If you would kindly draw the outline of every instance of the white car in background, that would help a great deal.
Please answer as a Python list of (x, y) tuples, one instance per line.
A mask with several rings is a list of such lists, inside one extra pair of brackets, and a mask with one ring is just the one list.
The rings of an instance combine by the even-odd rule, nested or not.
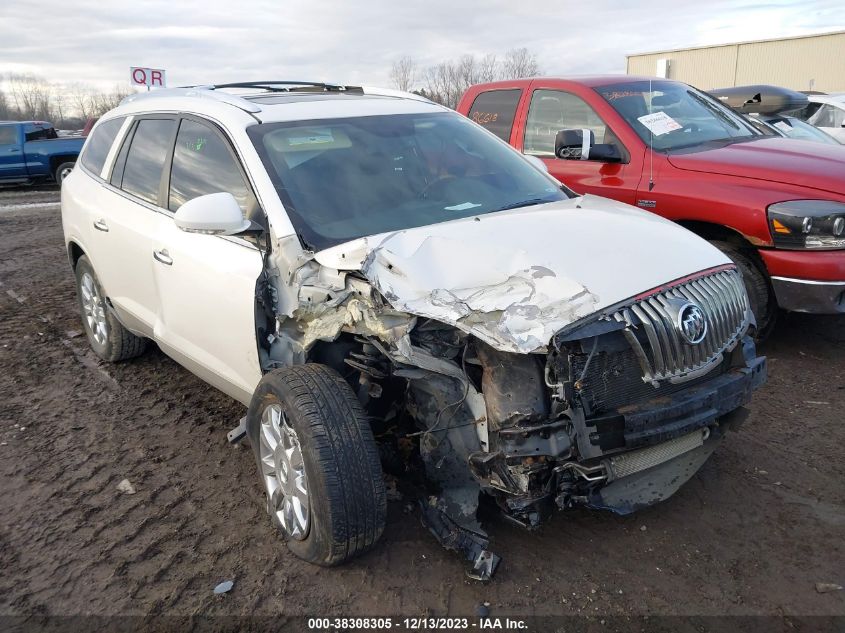
[(166, 354), (249, 408), (230, 440), (249, 437), (271, 517), (295, 554), (315, 564), (335, 565), (373, 546), (386, 524), (386, 494), (380, 461), (400, 472), (419, 467), (433, 485), (419, 506), (434, 536), (470, 561), (472, 577), (489, 578), (498, 562), (475, 515), (481, 492), (494, 498), (508, 517), (533, 528), (556, 508), (584, 506), (628, 513), (669, 497), (700, 468), (729, 428), (741, 421), (753, 390), (765, 380), (765, 360), (754, 353), (754, 321), (740, 272), (720, 250), (668, 220), (625, 204), (569, 190), (528, 159), (466, 117), (412, 94), (296, 82), (263, 82), (151, 92), (131, 97), (99, 120), (62, 189), (62, 220), (85, 330), (94, 352), (108, 362), (136, 357), (152, 339)]
[(835, 138), (841, 143), (845, 143), (845, 93), (840, 94), (820, 95), (813, 94), (808, 95), (810, 104), (802, 115), (803, 120), (821, 129)]

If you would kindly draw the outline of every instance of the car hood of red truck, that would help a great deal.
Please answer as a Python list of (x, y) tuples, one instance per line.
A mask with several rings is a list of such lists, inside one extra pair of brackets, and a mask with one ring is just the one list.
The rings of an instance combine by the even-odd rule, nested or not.
[(673, 153), (668, 156), (669, 162), (676, 168), (692, 171), (727, 175), (801, 186), (841, 195), (845, 194), (845, 145), (829, 145), (787, 138), (768, 137), (753, 141), (739, 142), (712, 149)]

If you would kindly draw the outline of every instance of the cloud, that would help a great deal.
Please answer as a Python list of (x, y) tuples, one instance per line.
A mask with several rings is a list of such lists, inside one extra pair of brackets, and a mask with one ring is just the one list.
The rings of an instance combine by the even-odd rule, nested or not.
[(148, 0), (104, 2), (100, 0), (41, 0), (36, 17), (29, 2), (6, 0), (0, 12), (0, 71), (29, 70), (57, 82), (89, 82), (104, 88), (128, 81), (129, 66), (149, 66), (167, 69), (169, 84), (177, 85), (277, 78), (314, 79), (386, 86), (392, 60), (408, 54), (424, 66), (465, 54), (503, 53), (510, 48), (525, 46), (537, 53), (545, 74), (624, 72), (626, 53), (834, 30), (845, 28), (845, 10), (840, 0), (788, 1), (714, 0), (707, 2), (684, 0), (562, 2), (493, 0), (477, 3), (437, 0), (396, 2), (392, 0), (286, 0), (196, 1)]

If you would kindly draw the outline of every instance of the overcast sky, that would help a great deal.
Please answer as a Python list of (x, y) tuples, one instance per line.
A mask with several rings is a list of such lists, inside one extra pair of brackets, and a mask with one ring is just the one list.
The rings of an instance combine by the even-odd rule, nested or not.
[(841, 0), (786, 1), (724, 0), (587, 1), (483, 0), (472, 2), (457, 0), (219, 0), (73, 0), (0, 0), (0, 73), (12, 71), (38, 74), (54, 82), (91, 82), (105, 88), (128, 81), (129, 65), (165, 68), (169, 85), (280, 78), (328, 80), (352, 84), (387, 85), (391, 61), (407, 54), (424, 66), (465, 54), (502, 53), (511, 48), (525, 46), (537, 53), (545, 75), (625, 71), (625, 55), (630, 53), (845, 29), (845, 2)]

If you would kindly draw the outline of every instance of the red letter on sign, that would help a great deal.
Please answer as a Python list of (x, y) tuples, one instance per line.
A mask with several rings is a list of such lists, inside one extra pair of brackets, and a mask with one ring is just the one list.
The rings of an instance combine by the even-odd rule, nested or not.
[(151, 79), (150, 86), (163, 86), (162, 81), (161, 72), (157, 70), (151, 70)]
[(133, 73), (133, 80), (136, 84), (141, 85), (147, 85), (147, 79), (145, 70), (141, 68), (136, 68)]

